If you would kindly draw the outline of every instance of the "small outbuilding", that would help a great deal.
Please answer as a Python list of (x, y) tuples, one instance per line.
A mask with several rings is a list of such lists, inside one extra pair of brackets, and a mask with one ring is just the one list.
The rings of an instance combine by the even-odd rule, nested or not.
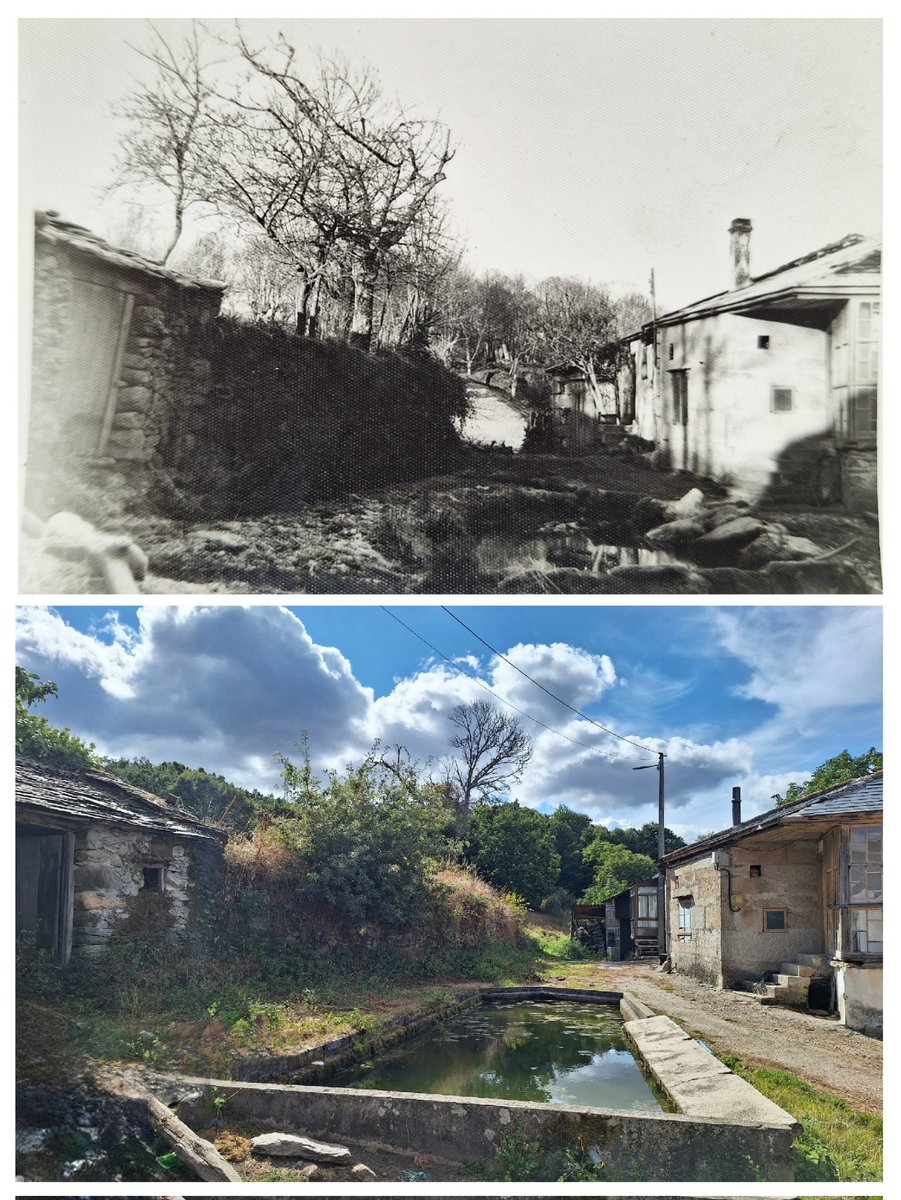
[(741, 821), (740, 798), (733, 800), (733, 826), (670, 853), (659, 861), (666, 872), (668, 951), (672, 966), (719, 988), (757, 985), (763, 999), (796, 1007), (813, 1007), (835, 1012), (846, 1026), (872, 1034), (882, 1033), (883, 916), (883, 774), (881, 770)]
[(73, 955), (101, 954), (116, 932), (173, 937), (196, 924), (198, 917), (221, 890), (227, 834), (202, 822), (173, 804), (131, 785), (102, 770), (61, 768), (28, 758), (16, 758), (16, 933), (38, 948), (51, 952), (63, 964)]

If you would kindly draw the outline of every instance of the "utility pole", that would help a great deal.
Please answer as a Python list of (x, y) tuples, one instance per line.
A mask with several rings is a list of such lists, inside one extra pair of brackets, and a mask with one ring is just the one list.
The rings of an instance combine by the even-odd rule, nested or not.
[[(657, 880), (658, 957), (662, 963), (667, 957), (667, 939), (666, 884), (665, 870), (658, 867)], [(666, 852), (665, 847), (665, 755), (661, 750), (656, 767), (658, 774), (658, 860), (662, 858)], [(649, 765), (632, 768), (634, 770), (651, 769)]]

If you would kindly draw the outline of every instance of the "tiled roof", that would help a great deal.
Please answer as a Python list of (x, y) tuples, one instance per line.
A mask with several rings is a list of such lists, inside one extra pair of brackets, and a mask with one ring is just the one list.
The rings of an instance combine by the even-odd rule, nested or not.
[(18, 814), (26, 820), (29, 812), (76, 822), (128, 825), (150, 831), (191, 838), (207, 838), (225, 844), (227, 834), (206, 824), (175, 806), (104, 771), (61, 768), (36, 760), (16, 756), (16, 802)]
[(130, 251), (114, 247), (86, 228), (64, 221), (53, 211), (35, 213), (35, 237), (50, 245), (63, 245), (113, 266), (163, 279), (185, 288), (221, 292), (228, 286), (223, 282), (190, 277)]
[(879, 770), (869, 775), (839, 784), (804, 797), (794, 803), (766, 811), (727, 829), (710, 835), (688, 846), (669, 853), (661, 861), (668, 865), (696, 857), (720, 846), (777, 826), (831, 817), (877, 814), (883, 811), (883, 771)]

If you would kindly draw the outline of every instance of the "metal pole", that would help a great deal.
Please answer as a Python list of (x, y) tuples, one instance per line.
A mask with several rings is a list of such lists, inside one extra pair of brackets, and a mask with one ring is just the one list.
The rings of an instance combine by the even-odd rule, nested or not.
[[(668, 955), (667, 934), (666, 878), (665, 869), (658, 867), (658, 956), (662, 963)], [(666, 852), (665, 839), (665, 754), (660, 751), (657, 764), (658, 776), (658, 858), (662, 858)]]

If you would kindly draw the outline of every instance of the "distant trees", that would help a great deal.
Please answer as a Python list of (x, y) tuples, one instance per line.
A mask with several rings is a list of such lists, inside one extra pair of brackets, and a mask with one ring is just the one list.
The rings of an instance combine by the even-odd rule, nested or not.
[(105, 760), (106, 769), (128, 782), (158, 796), (175, 796), (183, 808), (201, 820), (237, 831), (250, 830), (262, 813), (271, 814), (285, 808), (273, 795), (237, 786), (220, 775), (172, 761), (155, 764), (145, 757), (132, 759), (122, 758)]
[(622, 845), (596, 838), (585, 851), (585, 861), (594, 868), (594, 881), (586, 890), (582, 898), (585, 903), (599, 904), (629, 887), (633, 884), (656, 874), (656, 863), (651, 857), (631, 851)]
[(778, 808), (791, 803), (806, 796), (838, 784), (871, 774), (883, 768), (883, 753), (872, 747), (860, 755), (852, 756), (847, 749), (834, 756), (819, 766), (805, 783), (800, 784), (793, 782), (788, 785), (785, 795), (776, 794), (771, 797)]
[(469, 824), (467, 858), (474, 863), (480, 876), (495, 886), (522, 896), (532, 908), (538, 908), (542, 900), (552, 892), (558, 883), (560, 872), (560, 857), (556, 849), (554, 831), (547, 815), (520, 805), (515, 801), (498, 805), (478, 804), (473, 810)]

